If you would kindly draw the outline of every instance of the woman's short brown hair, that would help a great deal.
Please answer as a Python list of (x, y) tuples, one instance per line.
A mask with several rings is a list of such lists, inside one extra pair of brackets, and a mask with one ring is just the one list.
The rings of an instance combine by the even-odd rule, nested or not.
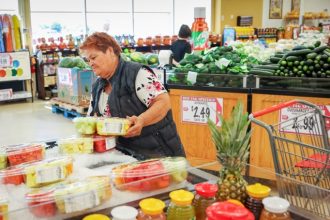
[(80, 47), (81, 50), (87, 49), (91, 48), (99, 50), (105, 53), (108, 48), (111, 47), (116, 55), (119, 56), (120, 56), (121, 50), (121, 48), (113, 37), (104, 32), (96, 32), (89, 36), (88, 36)]

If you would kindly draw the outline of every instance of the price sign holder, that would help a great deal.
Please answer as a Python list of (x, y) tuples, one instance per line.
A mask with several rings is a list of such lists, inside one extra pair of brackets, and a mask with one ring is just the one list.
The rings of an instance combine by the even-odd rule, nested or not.
[(207, 123), (208, 118), (209, 118), (219, 126), (220, 126), (220, 121), (217, 116), (217, 114), (223, 114), (223, 98), (206, 97), (186, 96), (181, 96), (181, 122), (192, 123), (202, 124), (206, 125)]
[[(310, 131), (314, 129), (314, 126), (320, 126), (319, 120), (324, 120), (322, 119), (313, 117), (313, 113), (307, 113), (312, 110), (311, 108), (302, 104), (297, 104), (290, 107), (284, 108), (279, 112), (279, 131), (285, 133), (296, 133), (296, 129), (299, 129), (299, 133), (302, 134), (310, 134)], [(330, 117), (330, 105), (318, 105), (318, 107), (322, 110), (325, 115), (326, 116)], [(294, 120), (293, 121), (293, 122), (288, 121), (290, 119)], [(321, 128), (316, 129), (321, 131)], [(326, 121), (326, 126), (327, 125), (328, 121)], [(328, 130), (328, 133), (330, 133), (330, 130)], [(287, 121), (289, 122), (287, 124), (286, 121)]]

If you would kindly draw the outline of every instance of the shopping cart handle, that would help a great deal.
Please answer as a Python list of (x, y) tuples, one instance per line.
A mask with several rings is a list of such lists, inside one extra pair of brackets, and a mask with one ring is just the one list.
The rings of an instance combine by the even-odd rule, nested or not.
[(279, 110), (286, 107), (290, 106), (299, 102), (299, 100), (292, 100), (290, 101), (281, 103), (270, 107), (253, 113), (251, 113), (250, 118), (251, 116), (255, 118), (256, 118), (263, 115), (267, 114), (271, 112)]

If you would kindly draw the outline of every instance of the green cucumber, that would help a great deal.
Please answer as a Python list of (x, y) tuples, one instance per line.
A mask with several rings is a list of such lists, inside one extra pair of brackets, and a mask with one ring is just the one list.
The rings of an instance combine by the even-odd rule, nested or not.
[(279, 69), (279, 65), (273, 64), (271, 65), (262, 65), (254, 66), (253, 69), (255, 68), (259, 69), (274, 70), (278, 70)]
[(298, 57), (294, 56), (288, 56), (287, 58), (286, 56), (286, 61), (291, 62), (298, 61), (299, 60)]
[(282, 59), (277, 57), (272, 56), (271, 58), (270, 56), (270, 62), (274, 64), (276, 64)]
[(288, 52), (288, 53), (284, 55), (284, 59), (285, 58), (289, 56), (302, 56), (310, 53), (313, 52), (312, 50), (308, 49), (303, 49), (301, 50), (294, 51)]
[(310, 53), (306, 55), (307, 59), (315, 59), (317, 55), (317, 53), (315, 52), (311, 52), (313, 53)]
[(256, 70), (250, 70), (249, 74), (261, 76), (273, 76), (274, 72), (273, 72), (266, 70), (254, 69)]
[(329, 48), (328, 46), (321, 46), (316, 48), (315, 47), (314, 52), (319, 53), (320, 53)]
[(300, 45), (296, 46), (291, 50), (295, 51), (305, 49), (309, 49), (307, 47)]

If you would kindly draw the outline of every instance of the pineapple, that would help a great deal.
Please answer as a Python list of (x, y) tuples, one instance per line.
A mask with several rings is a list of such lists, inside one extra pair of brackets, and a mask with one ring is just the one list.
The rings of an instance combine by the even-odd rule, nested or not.
[(208, 124), (211, 132), (212, 138), (217, 150), (217, 158), (222, 166), (220, 170), (220, 177), (218, 183), (219, 190), (217, 196), (218, 200), (222, 201), (230, 199), (235, 199), (244, 202), (246, 195), (246, 187), (247, 183), (241, 174), (247, 161), (249, 153), (249, 142), (251, 133), (248, 129), (250, 123), (247, 113), (243, 114), (243, 104), (239, 101), (232, 111), (230, 118), (226, 120), (220, 115), (218, 115), (222, 125), (219, 129), (214, 122), (209, 119)]

